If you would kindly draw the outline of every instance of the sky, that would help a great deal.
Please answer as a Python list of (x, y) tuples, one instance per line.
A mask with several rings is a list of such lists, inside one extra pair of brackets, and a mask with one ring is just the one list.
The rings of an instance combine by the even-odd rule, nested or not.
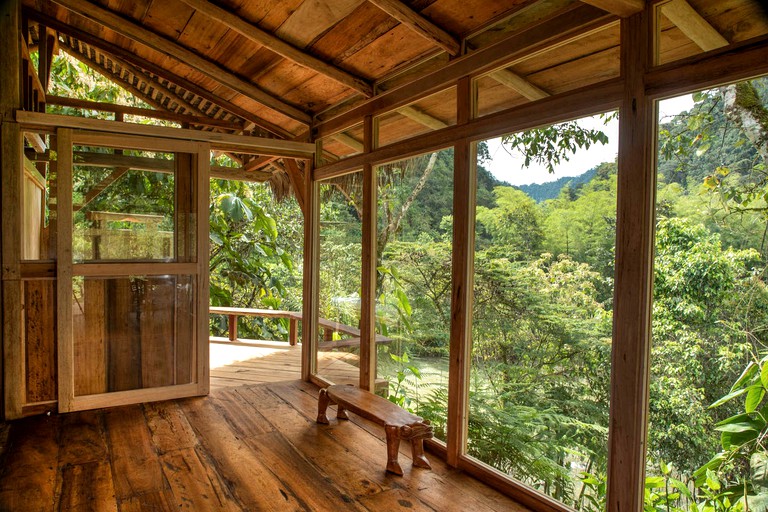
[[(533, 163), (527, 168), (523, 167), (524, 159), (517, 151), (511, 154), (509, 149), (501, 145), (501, 138), (488, 140), (488, 145), (491, 161), (485, 164), (486, 168), (499, 180), (508, 182), (512, 185), (524, 185), (534, 183), (544, 183), (556, 180), (565, 176), (577, 176), (604, 162), (611, 162), (615, 160), (618, 152), (618, 119), (613, 119), (607, 126), (599, 116), (581, 118), (577, 123), (586, 128), (601, 129), (608, 137), (609, 143), (605, 145), (599, 144), (593, 145), (587, 150), (579, 150), (565, 162), (555, 168), (555, 174), (550, 174), (544, 166)], [(660, 102), (659, 107), (660, 118), (668, 117), (689, 109), (694, 105), (691, 95), (685, 95)]]

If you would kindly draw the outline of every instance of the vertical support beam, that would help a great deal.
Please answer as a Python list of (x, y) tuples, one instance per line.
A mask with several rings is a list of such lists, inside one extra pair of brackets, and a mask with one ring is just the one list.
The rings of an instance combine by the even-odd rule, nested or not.
[(653, 8), (649, 2), (643, 12), (622, 20), (621, 31), (621, 68), (625, 86), (619, 121), (618, 192), (616, 259), (611, 388), (607, 510), (641, 510), (643, 506), (644, 479), (649, 387), (649, 365), (650, 353), (655, 184), (655, 145), (654, 130), (656, 121), (654, 101), (645, 95), (644, 75), (651, 65), (653, 36), (652, 31)]
[[(360, 388), (370, 391), (374, 391), (377, 370), (375, 330), (376, 270), (377, 248), (377, 203), (376, 170), (369, 162), (363, 166), (363, 210), (362, 219), (361, 310), (361, 316), (360, 329), (361, 333), (360, 356)], [(364, 135), (364, 152), (368, 153), (372, 150), (374, 133), (372, 116), (366, 116), (363, 123)]]
[[(473, 267), (475, 231), (476, 175), (475, 151), (472, 143), (465, 139), (456, 141), (454, 148), (454, 173), (452, 269), (451, 322), (450, 330), (449, 395), (447, 426), (447, 458), (448, 464), (455, 467), (465, 450), (468, 409), (468, 382), (471, 342), (471, 317), (473, 298)], [(457, 121), (461, 124), (466, 124), (470, 120), (472, 109), (472, 88), (469, 76), (459, 80), (457, 88)]]
[(2, 192), (0, 203), (4, 220), (2, 224), (2, 302), (3, 338), (0, 365), (0, 408), (6, 419), (21, 417), (21, 410), (26, 394), (24, 376), (22, 317), (22, 283), (20, 279), (21, 234), (20, 227), (22, 164), (22, 139), (18, 125), (14, 123), (14, 111), (22, 107), (20, 46), (21, 0), (7, 0), (0, 3), (0, 155)]
[(206, 395), (210, 392), (209, 331), (209, 285), (210, 281), (209, 276), (210, 265), (209, 260), (209, 243), (210, 165), (210, 143), (197, 143), (195, 182), (196, 219), (195, 230), (198, 292), (196, 341), (197, 345), (196, 355), (198, 394)]
[(57, 283), (56, 288), (57, 298), (58, 404), (60, 413), (74, 410), (74, 354), (72, 314), (73, 310), (72, 284), (72, 265), (73, 261), (72, 246), (73, 214), (72, 201), (72, 172), (73, 158), (71, 129), (59, 128), (57, 132), (57, 178), (58, 186), (57, 209), (58, 228), (57, 241)]
[[(302, 325), (302, 370), (301, 374), (302, 380), (310, 381), (312, 374), (316, 373), (317, 363), (317, 337), (319, 260), (319, 184), (312, 180), (312, 166), (309, 161), (304, 175), (305, 199), (304, 224), (303, 284)], [(315, 156), (317, 165), (321, 164), (322, 152), (322, 145), (318, 142)]]

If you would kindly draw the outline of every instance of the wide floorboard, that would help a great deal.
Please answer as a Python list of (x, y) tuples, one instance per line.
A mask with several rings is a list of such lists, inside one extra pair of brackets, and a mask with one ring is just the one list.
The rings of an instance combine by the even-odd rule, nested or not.
[(290, 511), (346, 511), (522, 511), (523, 507), (458, 470), (452, 470), (432, 454), (432, 471), (410, 467), (407, 443), (403, 443), (400, 456), (405, 475), (401, 477), (386, 474), (383, 429), (351, 414), (352, 421), (316, 425), (318, 387), (299, 381), (222, 388), (205, 397), (59, 415), (30, 418), (0, 425), (0, 511), (169, 511), (173, 510)]

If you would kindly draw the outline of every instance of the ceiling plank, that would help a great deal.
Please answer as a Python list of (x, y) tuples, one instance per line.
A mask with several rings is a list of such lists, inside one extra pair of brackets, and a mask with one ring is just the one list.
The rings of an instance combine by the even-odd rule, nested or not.
[(446, 31), (398, 0), (369, 0), (370, 2), (420, 35), (426, 38), (445, 50), (451, 55), (455, 56), (460, 53), (461, 46), (458, 40)]
[(357, 91), (369, 98), (373, 95), (373, 86), (365, 80), (313, 56), (297, 48), (268, 32), (244, 20), (240, 17), (205, 0), (181, 0), (185, 3), (214, 20), (222, 23), (238, 33), (280, 55), (306, 68), (313, 70), (330, 78), (345, 86)]
[(422, 111), (411, 106), (405, 106), (398, 109), (397, 112), (404, 116), (425, 126), (431, 129), (436, 130), (450, 126), (441, 120), (434, 117)]
[(678, 27), (681, 31), (704, 51), (710, 51), (726, 46), (730, 43), (685, 0), (672, 0), (669, 2), (661, 5), (661, 10), (662, 14)]
[(23, 12), (26, 17), (45, 24), (61, 33), (77, 39), (103, 51), (113, 58), (119, 58), (156, 76), (164, 79), (186, 90), (219, 106), (223, 109), (254, 124), (264, 130), (285, 139), (293, 139), (294, 135), (281, 127), (257, 116), (245, 109), (219, 97), (186, 79), (172, 73), (168, 69), (145, 60), (126, 49), (105, 41), (99, 37), (62, 22), (33, 9), (23, 8)]
[(548, 97), (550, 94), (530, 82), (526, 79), (508, 69), (500, 69), (489, 74), (490, 77), (505, 86), (519, 93), (529, 100), (534, 101)]
[(275, 32), (277, 36), (299, 48), (304, 48), (318, 37), (354, 11), (365, 0), (335, 0), (330, 2), (326, 0), (305, 0)]
[(228, 70), (175, 42), (169, 40), (135, 22), (131, 21), (87, 0), (53, 0), (58, 4), (142, 45), (148, 47), (191, 67), (219, 83), (297, 121), (308, 125), (312, 122), (309, 114), (273, 96), (247, 81), (237, 76)]
[(582, 2), (599, 8), (605, 11), (623, 18), (631, 16), (640, 12), (644, 9), (645, 0), (581, 0)]

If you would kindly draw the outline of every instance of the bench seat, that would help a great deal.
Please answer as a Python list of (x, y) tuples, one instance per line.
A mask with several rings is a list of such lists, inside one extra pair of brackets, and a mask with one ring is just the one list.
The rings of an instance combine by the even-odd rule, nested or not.
[(320, 390), (317, 423), (324, 424), (330, 423), (325, 413), (330, 402), (337, 405), (337, 419), (344, 420), (349, 419), (345, 411), (350, 411), (364, 418), (383, 426), (385, 431), (387, 447), (387, 471), (399, 475), (403, 474), (398, 458), (400, 439), (411, 441), (413, 465), (417, 467), (432, 469), (424, 453), (423, 440), (433, 438), (433, 430), (428, 421), (403, 409), (397, 405), (379, 396), (354, 386), (348, 385), (332, 385)]

